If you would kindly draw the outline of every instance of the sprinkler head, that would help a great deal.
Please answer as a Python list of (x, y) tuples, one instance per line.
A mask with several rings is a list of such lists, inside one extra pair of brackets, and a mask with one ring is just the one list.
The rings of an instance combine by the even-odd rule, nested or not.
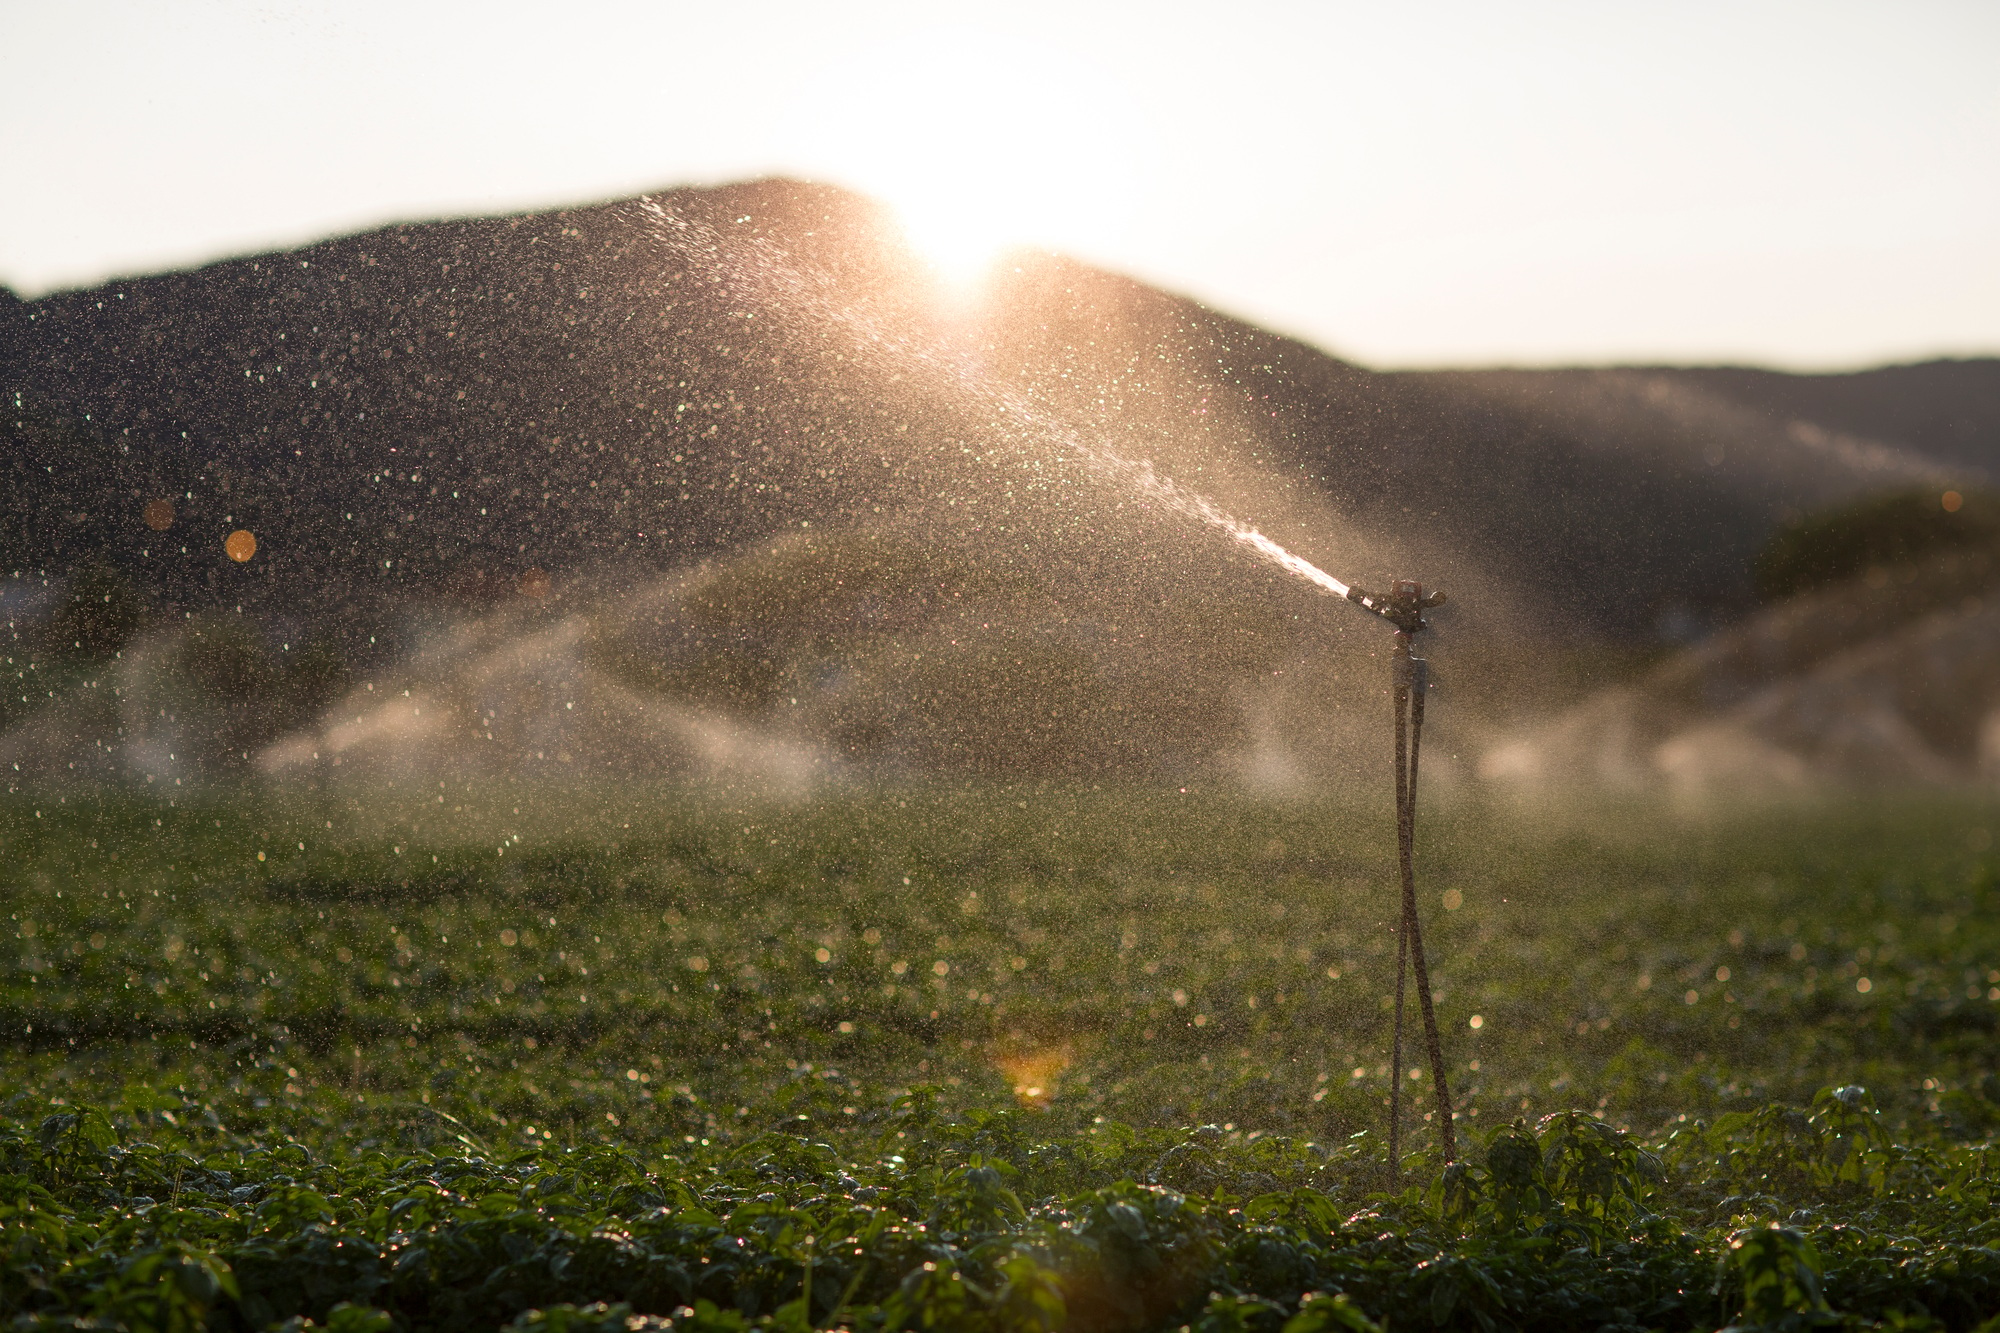
[(1358, 588), (1349, 589), (1348, 598), (1364, 608), (1386, 619), (1404, 634), (1413, 634), (1427, 627), (1422, 611), (1444, 604), (1448, 600), (1442, 591), (1425, 591), (1421, 583), (1411, 580), (1399, 580), (1392, 585), (1392, 592), (1387, 595), (1367, 592)]

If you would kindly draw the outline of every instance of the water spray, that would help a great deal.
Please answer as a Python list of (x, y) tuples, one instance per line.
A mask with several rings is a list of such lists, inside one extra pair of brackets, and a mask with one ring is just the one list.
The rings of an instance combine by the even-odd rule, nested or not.
[(823, 276), (796, 267), (767, 237), (726, 236), (711, 225), (676, 214), (649, 198), (639, 205), (668, 249), (747, 302), (848, 332), (855, 350), (918, 365), (990, 411), (989, 422), (1009, 421), (1024, 445), (1049, 447), (1085, 464), (1101, 478), (1212, 527), (1271, 564), (1390, 622), (1396, 628), (1392, 662), (1397, 820), (1401, 896), (1393, 1046), (1389, 1152), (1392, 1171), (1396, 1169), (1400, 1143), (1403, 1032), (1407, 971), (1413, 966), (1437, 1103), (1444, 1160), (1454, 1161), (1455, 1143), (1448, 1088), (1436, 1023), (1414, 887), (1413, 852), (1417, 770), (1428, 678), (1428, 663), (1412, 654), (1413, 636), (1427, 627), (1422, 612), (1445, 602), (1444, 594), (1410, 581), (1397, 581), (1388, 595), (1367, 592), (1338, 579), (1232, 515), (1204, 495), (1157, 473), (1148, 460), (1129, 458), (1063, 421), (1049, 417), (1025, 396), (991, 380), (942, 348), (891, 333), (831, 290)]
[(1437, 1107), (1442, 1153), (1447, 1166), (1456, 1158), (1452, 1109), (1431, 992), (1415, 891), (1413, 852), (1418, 767), (1428, 681), (1428, 661), (1413, 655), (1414, 636), (1427, 627), (1423, 612), (1446, 602), (1442, 591), (1426, 592), (1419, 582), (1398, 580), (1386, 596), (1346, 586), (1344, 597), (1395, 626), (1392, 656), (1392, 706), (1394, 717), (1395, 784), (1401, 902), (1392, 1047), (1389, 1158), (1392, 1172), (1399, 1164), (1406, 973), (1413, 967)]

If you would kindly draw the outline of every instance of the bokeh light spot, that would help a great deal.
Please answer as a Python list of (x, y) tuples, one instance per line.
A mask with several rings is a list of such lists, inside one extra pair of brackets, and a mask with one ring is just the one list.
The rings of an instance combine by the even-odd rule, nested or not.
[(168, 499), (160, 498), (152, 501), (146, 505), (142, 513), (143, 520), (147, 527), (155, 531), (166, 531), (173, 523), (175, 516), (174, 506)]
[(1061, 1074), (1073, 1063), (1074, 1053), (1067, 1044), (1047, 1048), (1004, 1052), (993, 1058), (994, 1067), (1007, 1079), (1019, 1105), (1033, 1109), (1044, 1109), (1054, 1097)]
[(249, 530), (239, 529), (230, 533), (224, 543), (224, 551), (232, 561), (239, 563), (247, 562), (255, 555), (257, 548), (257, 539)]
[(1947, 490), (1942, 494), (1941, 501), (1944, 512), (1955, 513), (1963, 506), (1963, 496), (1955, 490)]
[(537, 567), (526, 570), (517, 577), (515, 583), (516, 591), (521, 595), (536, 599), (546, 597), (550, 588), (550, 581), (546, 573)]

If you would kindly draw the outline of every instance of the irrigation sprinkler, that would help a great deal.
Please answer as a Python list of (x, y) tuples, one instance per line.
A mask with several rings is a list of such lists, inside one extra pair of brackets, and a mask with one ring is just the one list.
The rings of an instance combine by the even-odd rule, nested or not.
[(1395, 783), (1401, 901), (1392, 1048), (1389, 1153), (1391, 1172), (1398, 1170), (1401, 1120), (1402, 1061), (1406, 972), (1413, 966), (1439, 1120), (1440, 1140), (1446, 1165), (1456, 1158), (1451, 1104), (1433, 1004), (1415, 892), (1413, 854), (1418, 765), (1428, 683), (1428, 662), (1412, 654), (1414, 636), (1427, 627), (1423, 612), (1446, 602), (1442, 591), (1427, 592), (1415, 581), (1396, 581), (1386, 596), (1347, 586), (1345, 598), (1394, 625), (1392, 661), (1392, 704), (1394, 715)]
[[(1427, 663), (1411, 654), (1413, 636), (1426, 627), (1422, 612), (1445, 602), (1444, 595), (1412, 581), (1397, 581), (1387, 596), (1351, 587), (1223, 510), (1210, 499), (1156, 472), (1149, 461), (1129, 459), (1058, 419), (1050, 419), (1031, 400), (969, 372), (958, 358), (893, 336), (848, 305), (831, 299), (815, 282), (772, 251), (768, 239), (752, 250), (760, 286), (752, 286), (747, 296), (767, 309), (776, 305), (853, 333), (855, 350), (875, 357), (892, 352), (991, 409), (1026, 433), (1018, 438), (1046, 443), (1083, 460), (1106, 479), (1133, 488), (1153, 502), (1219, 530), (1275, 566), (1389, 621), (1396, 628), (1393, 658), (1397, 817), (1401, 890), (1390, 1131), (1391, 1170), (1395, 1169), (1400, 1143), (1403, 1026), (1407, 968), (1413, 963), (1440, 1119), (1441, 1142), (1447, 1164), (1456, 1156), (1451, 1108), (1417, 911), (1413, 866), (1414, 818), (1418, 762), (1428, 677)], [(650, 198), (642, 205), (660, 224), (658, 235), (688, 263), (744, 286), (744, 270), (721, 262), (726, 242), (711, 226), (677, 216)]]

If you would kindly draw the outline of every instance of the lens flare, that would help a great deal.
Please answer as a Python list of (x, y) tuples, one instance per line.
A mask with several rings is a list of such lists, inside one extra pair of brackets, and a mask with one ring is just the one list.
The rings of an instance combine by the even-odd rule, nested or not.
[(1007, 1079), (1016, 1099), (1022, 1106), (1037, 1109), (1045, 1108), (1054, 1097), (1060, 1076), (1073, 1064), (1074, 1054), (1067, 1044), (1047, 1048), (1006, 1051), (993, 1058), (994, 1067)]

